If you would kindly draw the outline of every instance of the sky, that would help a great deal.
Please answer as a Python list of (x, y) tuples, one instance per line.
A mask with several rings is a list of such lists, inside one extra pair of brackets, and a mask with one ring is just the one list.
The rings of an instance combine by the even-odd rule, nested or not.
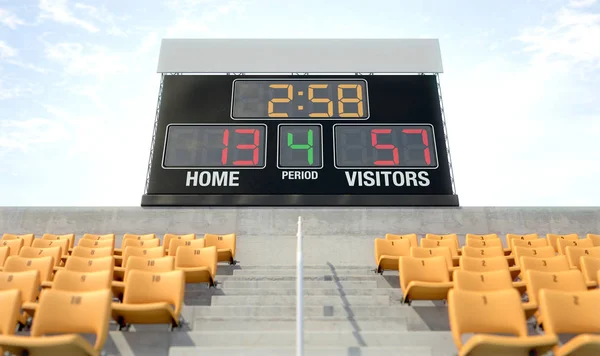
[(445, 72), (440, 76), (456, 189), (463, 206), (600, 206), (600, 141), (600, 71), (600, 2), (593, 0), (419, 0), (165, 0), (0, 0), (0, 206), (139, 206), (144, 188), (160, 79), (156, 71), (161, 38), (439, 38)]

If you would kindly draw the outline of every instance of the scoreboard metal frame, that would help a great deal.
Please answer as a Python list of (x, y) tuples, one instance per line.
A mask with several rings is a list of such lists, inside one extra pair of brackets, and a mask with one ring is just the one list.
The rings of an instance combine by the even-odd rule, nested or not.
[[(442, 67), (438, 40), (190, 40), (168, 39), (162, 42), (158, 69), (161, 79), (145, 189), (141, 200), (144, 207), (159, 206), (459, 206), (456, 194), (439, 80)], [(293, 94), (296, 87), (271, 84), (266, 90), (261, 82), (281, 83), (290, 82), (299, 83), (311, 80), (318, 83), (364, 82), (364, 87), (355, 83), (356, 96), (361, 89), (364, 96), (348, 102), (363, 105), (367, 115), (358, 112), (355, 117), (342, 117), (343, 103), (335, 116), (329, 99), (329, 112), (328, 117), (308, 117), (301, 105), (288, 106), (289, 117), (271, 117), (288, 113), (275, 112), (274, 95), (267, 110), (264, 103), (254, 103), (259, 95), (272, 95), (277, 90)], [(388, 117), (382, 120), (381, 104), (374, 108), (371, 98), (370, 81), (378, 84), (378, 95), (387, 81), (402, 83), (413, 79), (415, 83), (428, 82), (424, 87), (437, 91), (437, 100), (422, 112), (438, 111), (437, 124), (419, 119), (394, 121)], [(349, 131), (353, 128), (371, 128), (370, 136), (374, 151), (365, 153), (366, 148), (362, 149), (362, 162), (355, 166), (338, 166), (336, 134), (342, 135), (342, 127)], [(222, 164), (208, 165), (219, 159), (212, 143), (198, 142), (197, 133), (189, 143), (177, 135), (169, 142), (170, 128), (197, 127), (196, 132), (205, 132), (202, 141), (216, 141), (205, 130), (211, 126), (227, 127), (223, 132)], [(288, 136), (286, 157), (293, 157), (295, 146), (305, 149), (319, 148), (319, 166), (313, 165), (314, 154), (308, 158), (311, 166), (281, 166), (282, 135), (287, 129)], [(412, 134), (411, 138), (422, 137), (424, 161), (412, 166), (399, 166), (410, 160), (408, 138)], [(196, 178), (227, 171), (219, 178), (226, 186), (190, 186), (190, 173)], [(211, 102), (193, 103), (194, 90), (207, 90), (203, 83), (218, 83)], [(247, 87), (238, 113), (245, 111), (246, 116), (234, 117), (236, 83), (246, 83)], [(309, 144), (297, 143), (291, 130), (303, 126), (315, 126), (309, 132)], [(230, 162), (229, 154), (241, 156), (239, 147), (246, 147), (253, 152), (254, 161), (240, 160)], [(309, 172), (312, 178), (303, 178), (292, 183), (284, 181), (285, 172)], [(317, 88), (328, 88), (330, 96), (334, 89), (324, 84), (308, 84), (308, 96), (316, 99)], [(227, 149), (233, 136), (228, 133), (232, 127), (247, 127), (236, 131), (237, 151)], [(375, 155), (375, 162), (364, 167), (365, 154)], [(227, 187), (226, 179), (237, 173), (235, 186)], [(243, 138), (254, 137), (254, 143), (243, 141), (238, 131), (251, 134)], [(340, 83), (336, 91), (340, 103), (345, 95)], [(394, 155), (382, 159), (378, 155), (389, 149)], [(346, 142), (346, 159), (349, 151), (348, 136), (341, 136)], [(424, 177), (421, 187), (409, 185)], [(225, 105), (225, 84), (230, 82), (230, 86)], [(171, 162), (197, 162), (184, 166)], [(318, 143), (312, 139), (318, 127)], [(406, 141), (403, 147), (396, 144), (401, 138)], [(363, 140), (368, 133), (357, 130)], [(192, 105), (187, 111), (177, 105)], [(376, 130), (380, 126), (387, 126), (386, 131)], [(262, 167), (243, 166), (262, 163)], [(165, 165), (168, 150), (170, 165)], [(263, 126), (265, 131), (249, 128)], [(261, 154), (258, 142), (264, 142)], [(390, 144), (388, 135), (397, 141)], [(353, 152), (350, 158), (360, 159)], [(317, 100), (310, 99), (313, 108)], [(385, 178), (386, 186), (379, 186)]]

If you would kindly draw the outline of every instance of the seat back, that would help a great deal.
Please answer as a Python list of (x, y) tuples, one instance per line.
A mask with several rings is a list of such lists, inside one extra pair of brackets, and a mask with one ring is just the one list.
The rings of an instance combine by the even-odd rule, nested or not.
[(580, 264), (581, 270), (586, 282), (598, 282), (597, 274), (600, 270), (600, 258), (592, 256), (580, 256)]
[(236, 247), (236, 234), (214, 235), (216, 234), (205, 234), (204, 236), (205, 242), (205, 246), (208, 247), (214, 246), (218, 249), (230, 249), (233, 257), (235, 257)]
[(499, 238), (497, 234), (475, 234), (467, 233), (465, 236), (466, 239), (475, 239), (484, 240), (497, 239)]
[(453, 273), (454, 288), (472, 291), (492, 291), (509, 289), (513, 288), (511, 273), (507, 270), (501, 270), (486, 272), (474, 272), (462, 270), (455, 270)]
[(565, 246), (565, 254), (568, 261), (570, 267), (580, 269), (580, 257), (585, 256), (600, 257), (600, 246), (588, 248), (587, 247), (571, 246)]
[(95, 240), (93, 239), (83, 239), (83, 238), (79, 240), (77, 245), (78, 247), (95, 248), (109, 247), (112, 250), (110, 251), (114, 250), (114, 240), (106, 239)]
[(112, 274), (114, 267), (114, 258), (111, 256), (95, 258), (88, 258), (76, 256), (72, 256), (67, 259), (65, 266), (65, 270), (88, 273), (102, 271), (108, 271)]
[(568, 262), (565, 256), (559, 255), (555, 256), (546, 258), (538, 258), (527, 256), (521, 257), (520, 263), (521, 271), (521, 275), (522, 279), (526, 279), (526, 271), (531, 270), (552, 273), (566, 271), (570, 270)]
[(43, 282), (48, 281), (52, 275), (54, 264), (54, 258), (51, 256), (44, 256), (36, 258), (30, 258), (19, 256), (9, 256), (5, 262), (3, 272), (19, 272), (37, 270), (39, 273), (40, 281)]
[(205, 246), (205, 242), (204, 238), (200, 238), (202, 239), (194, 239), (190, 240), (180, 239), (171, 239), (169, 244), (168, 247), (168, 255), (171, 256), (175, 256), (177, 252), (177, 249), (182, 246), (189, 246), (195, 248), (204, 248)]
[(50, 289), (45, 289), (41, 293), (37, 310), (31, 326), (31, 336), (36, 337), (52, 334), (93, 334), (97, 337), (93, 348), (97, 351), (102, 350), (107, 339), (111, 313), (112, 293), (110, 289), (88, 292), (74, 292)]
[(74, 247), (71, 256), (74, 256), (86, 258), (100, 258), (105, 257), (112, 256), (113, 252), (112, 247), (103, 247), (93, 248), (81, 246), (77, 245), (79, 246)]
[(128, 238), (130, 239), (123, 240), (122, 243), (121, 248), (123, 252), (129, 247), (136, 247), (148, 249), (151, 248), (159, 247), (159, 245), (164, 251), (164, 246), (160, 246), (160, 241), (159, 239), (140, 239)]
[(457, 249), (460, 247), (457, 235), (457, 234), (452, 233), (454, 234), (426, 234), (425, 239), (428, 240), (433, 240), (437, 241), (441, 240), (444, 241), (449, 240), (453, 241)]
[(598, 234), (588, 234), (587, 233), (586, 238), (592, 240), (593, 245), (596, 246), (600, 246), (600, 235)]
[(58, 266), (61, 262), (62, 252), (62, 248), (58, 246), (54, 247), (43, 248), (27, 247), (23, 247), (19, 253), (19, 256), (29, 258), (37, 258), (41, 257), (48, 256), (52, 257), (54, 265)]
[(7, 246), (9, 249), (9, 255), (12, 256), (18, 256), (20, 252), (20, 251), (24, 245), (24, 240), (15, 238), (16, 239), (4, 239), (0, 241), (0, 246)]
[(547, 258), (556, 256), (556, 252), (551, 246), (547, 246), (536, 248), (532, 248), (515, 246), (513, 249), (513, 253), (515, 258), (515, 265), (519, 265), (521, 257), (526, 256), (537, 258)]
[(34, 234), (13, 234), (5, 233), (0, 239), (0, 241), (7, 240), (22, 239), (23, 241), (23, 246), (30, 246), (34, 238)]
[(30, 270), (29, 271), (15, 272), (0, 272), (0, 290), (18, 289), (20, 291), (21, 303), (26, 302), (32, 302), (36, 301), (39, 295), (40, 285), (41, 283), (39, 270)]
[(450, 281), (450, 278), (445, 257), (441, 256), (422, 258), (406, 256), (402, 256), (399, 260), (399, 274), (400, 284), (403, 291), (406, 291), (409, 283), (413, 281), (441, 283)]
[(204, 267), (208, 267), (213, 280), (216, 274), (218, 257), (217, 252), (217, 248), (214, 246), (198, 249), (191, 247), (183, 246), (178, 248), (177, 254), (175, 257), (175, 268), (185, 268)]
[(115, 235), (114, 233), (106, 234), (93, 234), (85, 233), (82, 237), (82, 239), (101, 240), (115, 240)]
[(559, 239), (558, 241), (557, 239), (557, 248), (558, 254), (562, 255), (566, 255), (565, 248), (568, 246), (579, 247), (590, 248), (594, 247), (592, 240), (588, 239), (567, 240), (563, 239)]
[(513, 246), (513, 241), (516, 240), (534, 240), (539, 238), (537, 233), (533, 233), (520, 235), (518, 234), (512, 234), (508, 233), (510, 234), (506, 234), (506, 237), (507, 247), (512, 250)]
[(44, 248), (59, 247), (61, 251), (59, 256), (68, 256), (69, 246), (69, 239), (59, 239), (55, 240), (49, 239), (33, 239), (31, 246), (33, 248)]
[(465, 256), (461, 256), (459, 265), (461, 270), (476, 272), (487, 272), (501, 270), (508, 270), (509, 268), (507, 260), (504, 256), (493, 257), (479, 258)]
[(583, 275), (580, 270), (571, 270), (551, 273), (532, 270), (528, 270), (525, 274), (525, 280), (527, 287), (527, 292), (530, 302), (537, 304), (539, 291), (544, 288), (566, 291), (586, 291), (587, 289)]
[(554, 250), (558, 252), (558, 246), (557, 241), (560, 240), (578, 240), (579, 238), (578, 234), (573, 233), (571, 234), (562, 235), (556, 234), (547, 234), (546, 237), (548, 241), (550, 246), (551, 246), (555, 249)]
[(148, 271), (135, 270), (131, 270), (125, 285), (123, 300), (123, 304), (139, 304), (161, 302), (169, 303), (174, 306), (175, 316), (180, 314), (183, 303), (185, 284), (185, 277), (183, 272), (178, 270), (157, 273)]
[(410, 246), (413, 247), (418, 247), (418, 239), (417, 235), (413, 233), (414, 234), (386, 234), (385, 237), (386, 240), (407, 240), (410, 242)]
[(452, 257), (453, 256), (458, 256), (457, 241), (458, 240), (453, 240), (449, 239), (445, 240), (423, 239), (421, 239), (421, 246), (419, 247), (426, 248), (430, 248), (445, 247), (449, 248)]
[(478, 248), (499, 247), (503, 252), (503, 247), (502, 242), (499, 238), (497, 239), (485, 239), (467, 238), (464, 245), (468, 247)]
[(168, 233), (164, 235), (163, 240), (163, 245), (164, 245), (166, 249), (170, 249), (170, 242), (173, 240), (194, 240), (196, 239), (196, 235), (195, 233), (187, 234), (180, 235)]
[(379, 238), (375, 238), (374, 246), (375, 258), (375, 263), (378, 264), (381, 256), (408, 256), (410, 253), (410, 248), (411, 244), (410, 240), (406, 239), (387, 240)]
[(113, 276), (112, 271), (108, 270), (93, 272), (80, 272), (63, 269), (56, 272), (53, 281), (52, 288), (56, 290), (61, 290), (75, 292), (86, 292), (103, 290), (111, 288), (111, 284)]
[(516, 247), (537, 248), (541, 247), (548, 246), (548, 242), (546, 239), (542, 238), (537, 238), (539, 239), (522, 240), (518, 239), (514, 239), (511, 241), (512, 245), (512, 248)]
[(75, 235), (71, 233), (72, 234), (64, 234), (60, 235), (54, 234), (44, 234), (42, 237), (43, 240), (68, 240), (68, 248), (73, 248), (74, 245)]
[(14, 335), (18, 320), (21, 313), (21, 297), (19, 289), (11, 289), (9, 290), (4, 290), (0, 291), (0, 304), (2, 307), (2, 313), (0, 313), (0, 335)]
[(600, 304), (600, 289), (588, 291), (576, 291), (570, 292), (548, 289), (544, 289), (539, 292), (539, 310), (544, 321), (544, 329), (545, 333), (556, 334), (593, 334), (600, 333)]
[[(165, 255), (164, 246), (140, 247), (128, 246), (123, 250), (122, 263), (122, 267), (127, 267), (128, 259), (132, 256), (136, 256), (151, 259), (163, 257)], [(129, 240), (132, 241), (146, 242), (149, 241), (158, 241), (158, 239), (153, 240)]]
[(437, 256), (443, 256), (446, 260), (448, 270), (453, 266), (453, 261), (451, 253), (450, 248), (446, 247), (426, 248), (420, 247), (410, 247), (410, 256), (418, 258), (427, 258)]
[(449, 321), (453, 339), (459, 349), (463, 346), (462, 339), (462, 334), (508, 334), (523, 337), (528, 335), (525, 313), (523, 309), (519, 292), (513, 288), (499, 291), (490, 291), (482, 292), (470, 291), (453, 288), (448, 292), (448, 305)]
[[(462, 256), (473, 257), (477, 258), (498, 257), (504, 257), (505, 256), (503, 248), (501, 246), (487, 247), (478, 247), (464, 246), (462, 249)], [(483, 242), (487, 242), (484, 240), (471, 240), (469, 241)], [(492, 239), (487, 241), (493, 241)]]
[(170, 256), (155, 258), (151, 259), (138, 256), (131, 256), (128, 261), (123, 280), (126, 281), (128, 277), (129, 272), (133, 270), (140, 270), (149, 272), (156, 273), (166, 272), (174, 270), (174, 258)]
[(2, 267), (3, 266), (6, 259), (9, 256), (10, 252), (10, 248), (7, 246), (0, 246), (0, 267)]
[(156, 235), (154, 234), (137, 234), (125, 233), (123, 237), (123, 240), (131, 239), (142, 240), (151, 240), (156, 238)]

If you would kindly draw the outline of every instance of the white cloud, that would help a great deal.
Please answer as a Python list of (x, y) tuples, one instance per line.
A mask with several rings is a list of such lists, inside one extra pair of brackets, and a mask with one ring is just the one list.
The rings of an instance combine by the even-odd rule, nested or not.
[(10, 46), (5, 42), (1, 40), (0, 41), (0, 59), (10, 58), (11, 57), (15, 57), (18, 53), (16, 49)]
[(80, 27), (85, 30), (91, 32), (98, 32), (99, 30), (96, 26), (89, 22), (75, 16), (68, 7), (67, 0), (40, 0), (39, 6), (40, 12), (40, 18), (45, 19), (49, 19), (56, 22), (64, 24), (71, 24)]
[(175, 38), (176, 37), (189, 38), (205, 36), (209, 33), (210, 25), (215, 23), (219, 18), (235, 13), (240, 13), (244, 11), (247, 5), (246, 1), (235, 0), (226, 2), (222, 1), (206, 0), (180, 0), (171, 2), (171, 7), (176, 13), (175, 23), (167, 29), (166, 33), (167, 37)]
[(63, 65), (65, 72), (71, 75), (87, 75), (99, 77), (116, 74), (125, 70), (126, 66), (123, 62), (123, 58), (119, 54), (101, 46), (91, 45), (86, 45), (79, 43), (59, 43), (55, 44), (47, 44), (45, 52), (46, 58), (57, 62)]
[(116, 19), (114, 15), (107, 10), (104, 6), (100, 7), (96, 7), (88, 4), (76, 3), (75, 8), (86, 12), (90, 17), (99, 22), (107, 25), (107, 33), (111, 35), (124, 37), (127, 33), (119, 27), (116, 23)]
[(12, 12), (8, 10), (0, 8), (0, 23), (14, 30), (15, 29), (20, 25), (24, 25), (26, 23), (25, 22)]
[(579, 8), (588, 7), (596, 3), (598, 1), (596, 0), (570, 0), (569, 2), (569, 6)]
[(29, 152), (36, 149), (41, 144), (53, 143), (65, 139), (68, 135), (65, 127), (59, 122), (45, 118), (40, 118), (36, 117), (27, 119), (18, 119), (0, 120), (0, 152), (4, 153), (14, 151)]

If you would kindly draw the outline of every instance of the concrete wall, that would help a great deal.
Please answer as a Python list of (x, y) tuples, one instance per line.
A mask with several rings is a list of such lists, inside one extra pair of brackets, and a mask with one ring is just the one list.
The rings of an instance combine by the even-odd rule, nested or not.
[(302, 215), (305, 240), (305, 264), (310, 265), (323, 265), (329, 262), (335, 265), (373, 265), (373, 237), (382, 237), (386, 233), (455, 233), (459, 234), (472, 233), (523, 233), (536, 232), (540, 234), (552, 233), (600, 233), (600, 208), (422, 208), (418, 209), (402, 208), (337, 209), (333, 208), (196, 208), (139, 208), (135, 207), (119, 208), (108, 207), (92, 208), (77, 207), (61, 208), (18, 208), (6, 207), (0, 209), (0, 232), (21, 233), (75, 233), (78, 237), (85, 233), (114, 233), (118, 236), (127, 233), (154, 233), (161, 235), (167, 232), (176, 233), (225, 233), (236, 232), (238, 236), (238, 254), (236, 259), (246, 266), (259, 265), (295, 265), (295, 238), (298, 216)]

